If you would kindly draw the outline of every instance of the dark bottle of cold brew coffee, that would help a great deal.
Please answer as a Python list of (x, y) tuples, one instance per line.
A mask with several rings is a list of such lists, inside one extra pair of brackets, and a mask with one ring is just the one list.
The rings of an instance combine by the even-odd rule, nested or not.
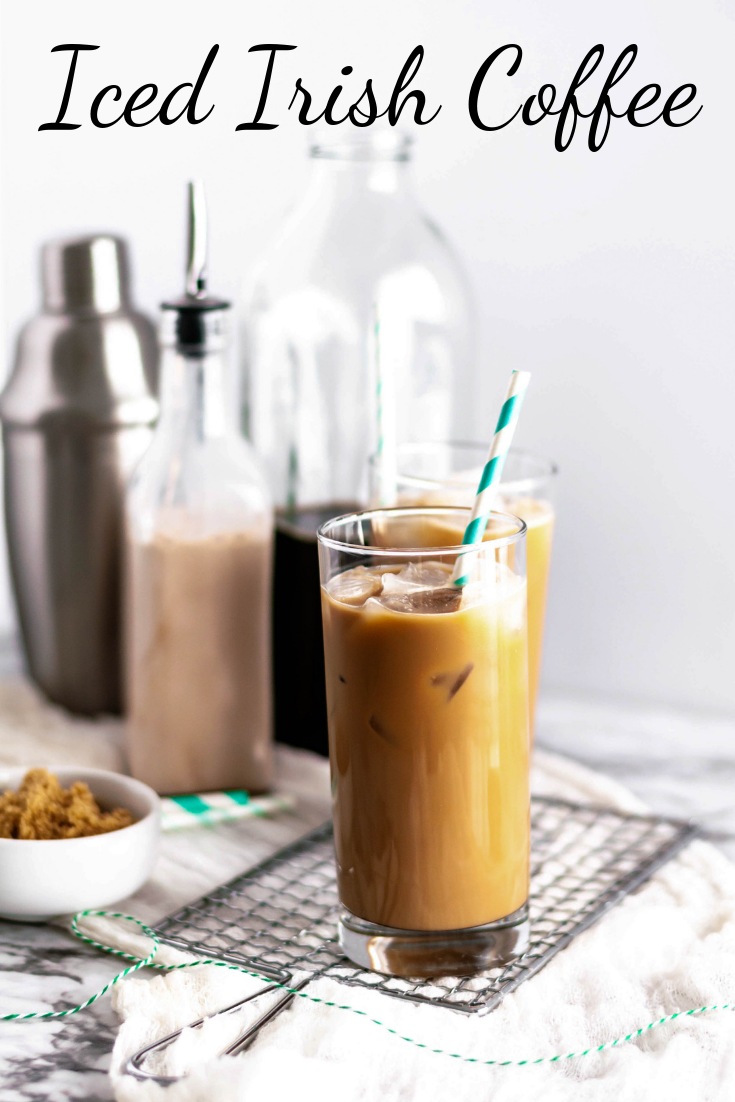
[(275, 545), (275, 582), (273, 600), (273, 656), (276, 735), (280, 741), (326, 755), (328, 751), (324, 660), (318, 554), (316, 532), (320, 525), (334, 516), (352, 511), (353, 506), (336, 504), (322, 508), (282, 509), (277, 511)]
[[(472, 358), (469, 303), (463, 274), (442, 235), (421, 213), (410, 183), (410, 139), (392, 129), (382, 133), (327, 134), (312, 146), (313, 176), (301, 202), (245, 285), (243, 323), (243, 428), (263, 462), (277, 511), (273, 630), (276, 740), (327, 753), (327, 728), (316, 529), (321, 522), (367, 503), (367, 462), (381, 442), (389, 454), (401, 442), (474, 438), (473, 409), (468, 374)], [(379, 503), (392, 504), (389, 485)]]

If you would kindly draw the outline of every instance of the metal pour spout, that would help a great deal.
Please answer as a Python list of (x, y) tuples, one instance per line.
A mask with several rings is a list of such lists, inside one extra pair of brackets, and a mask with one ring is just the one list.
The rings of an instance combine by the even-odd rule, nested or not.
[(206, 297), (207, 266), (208, 258), (208, 223), (206, 199), (203, 180), (195, 180), (188, 183), (188, 233), (187, 264), (185, 290), (187, 297), (201, 299)]
[(187, 193), (187, 242), (185, 292), (180, 298), (162, 303), (164, 317), (161, 333), (161, 344), (165, 347), (175, 347), (187, 354), (196, 355), (224, 348), (226, 341), (226, 322), (222, 314), (230, 308), (227, 301), (209, 295), (207, 291), (208, 244), (208, 219), (204, 184), (200, 179), (188, 182)]

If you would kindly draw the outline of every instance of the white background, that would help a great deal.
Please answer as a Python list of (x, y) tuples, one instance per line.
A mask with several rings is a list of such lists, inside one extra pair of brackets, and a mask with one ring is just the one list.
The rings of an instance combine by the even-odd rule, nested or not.
[[(253, 2), (130, 0), (124, 5), (38, 0), (3, 7), (3, 350), (7, 367), (18, 326), (38, 308), (37, 246), (48, 237), (98, 229), (121, 231), (133, 244), (136, 301), (150, 311), (181, 285), (184, 180), (202, 174), (208, 187), (213, 235), (211, 266), (219, 293), (236, 295), (240, 280), (305, 184), (308, 133), (286, 109), (298, 75), (321, 103), (338, 80), (358, 93), (371, 75), (384, 106), (403, 61), (418, 42), (427, 50), (417, 85), (442, 113), (418, 134), (416, 186), (424, 208), (442, 225), (463, 257), (476, 292), (483, 329), (476, 384), (488, 436), (509, 368), (529, 368), (535, 373), (517, 442), (557, 458), (561, 468), (558, 533), (546, 650), (545, 684), (556, 689), (685, 705), (720, 712), (735, 711), (735, 490), (733, 323), (732, 25), (725, 0), (558, 0), (376, 0), (369, 4), (330, 0)], [(606, 46), (605, 63), (581, 99), (587, 110), (616, 55), (634, 41), (640, 56), (613, 96), (617, 110), (645, 83), (659, 82), (667, 94), (686, 81), (696, 82), (703, 113), (690, 127), (635, 129), (618, 120), (601, 152), (589, 153), (583, 128), (563, 155), (553, 149), (553, 120), (483, 134), (468, 119), (467, 96), (473, 75), (487, 54), (505, 42), (519, 42), (525, 54), (516, 77), (493, 84), (497, 117), (549, 81), (564, 90), (586, 51), (599, 41)], [(89, 120), (90, 100), (105, 84), (119, 83), (126, 95), (149, 80), (165, 91), (195, 76), (213, 43), (222, 46), (200, 102), (216, 110), (202, 126), (94, 129)], [(249, 45), (274, 41), (298, 45), (278, 58), (267, 113), (280, 128), (260, 134), (234, 132), (236, 124), (251, 119), (263, 74), (263, 55), (247, 55)], [(99, 44), (99, 51), (81, 56), (67, 120), (84, 123), (71, 133), (38, 133), (38, 124), (55, 119), (70, 55), (51, 55), (52, 45), (73, 41)], [(6, 580), (0, 579), (0, 631), (12, 627), (12, 606)], [(356, 70), (346, 81), (338, 71), (348, 63)]]

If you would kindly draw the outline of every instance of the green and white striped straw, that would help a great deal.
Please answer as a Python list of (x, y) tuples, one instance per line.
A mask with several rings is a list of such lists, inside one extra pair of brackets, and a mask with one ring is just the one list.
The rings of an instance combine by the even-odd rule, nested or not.
[[(470, 519), (462, 540), (462, 545), (474, 545), (482, 541), (482, 537), (489, 518), (517, 423), (521, 407), (530, 379), (530, 372), (513, 370), (507, 392), (498, 420), (487, 460), (479, 484)], [(456, 586), (464, 586), (469, 580), (469, 575), (476, 551), (470, 551), (459, 554), (453, 570), (452, 580)]]
[(293, 809), (295, 802), (291, 795), (275, 794), (251, 797), (245, 790), (230, 790), (222, 792), (165, 797), (161, 798), (161, 827), (163, 831), (173, 831), (198, 826), (205, 826), (252, 817), (262, 817)]
[(371, 349), (376, 389), (377, 435), (377, 455), (378, 503), (382, 506), (390, 506), (395, 504), (397, 493), (396, 414), (394, 381), (391, 371), (393, 365), (387, 364), (381, 344), (381, 325), (377, 301), (372, 308), (372, 334)]

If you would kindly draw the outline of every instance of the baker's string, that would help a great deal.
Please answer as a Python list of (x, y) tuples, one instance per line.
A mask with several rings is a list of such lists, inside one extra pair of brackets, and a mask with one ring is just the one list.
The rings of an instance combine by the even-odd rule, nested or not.
[[(72, 931), (77, 938), (108, 953), (135, 962), (120, 972), (106, 985), (80, 1005), (61, 1011), (50, 1012), (0, 1015), (0, 1021), (65, 1018), (87, 1008), (108, 992), (112, 987), (127, 976), (145, 967), (150, 967), (165, 971), (171, 971), (207, 965), (238, 971), (252, 977), (267, 981), (272, 987), (317, 1004), (353, 1013), (382, 1028), (394, 1036), (418, 1048), (467, 1063), (498, 1067), (536, 1065), (574, 1059), (602, 1052), (635, 1040), (651, 1030), (684, 1017), (690, 1017), (708, 1012), (734, 1009), (735, 1004), (727, 1003), (699, 1007), (666, 1015), (626, 1035), (581, 1051), (521, 1060), (502, 1060), (471, 1057), (434, 1047), (402, 1034), (367, 1012), (346, 1004), (340, 1004), (273, 981), (257, 972), (221, 961), (204, 959), (173, 965), (154, 964), (154, 959), (160, 943), (155, 933), (140, 920), (125, 914), (100, 910), (86, 910), (74, 915), (71, 924)], [(78, 919), (86, 916), (114, 918), (134, 923), (154, 944), (149, 955), (142, 959), (94, 940), (81, 932), (78, 927)]]

